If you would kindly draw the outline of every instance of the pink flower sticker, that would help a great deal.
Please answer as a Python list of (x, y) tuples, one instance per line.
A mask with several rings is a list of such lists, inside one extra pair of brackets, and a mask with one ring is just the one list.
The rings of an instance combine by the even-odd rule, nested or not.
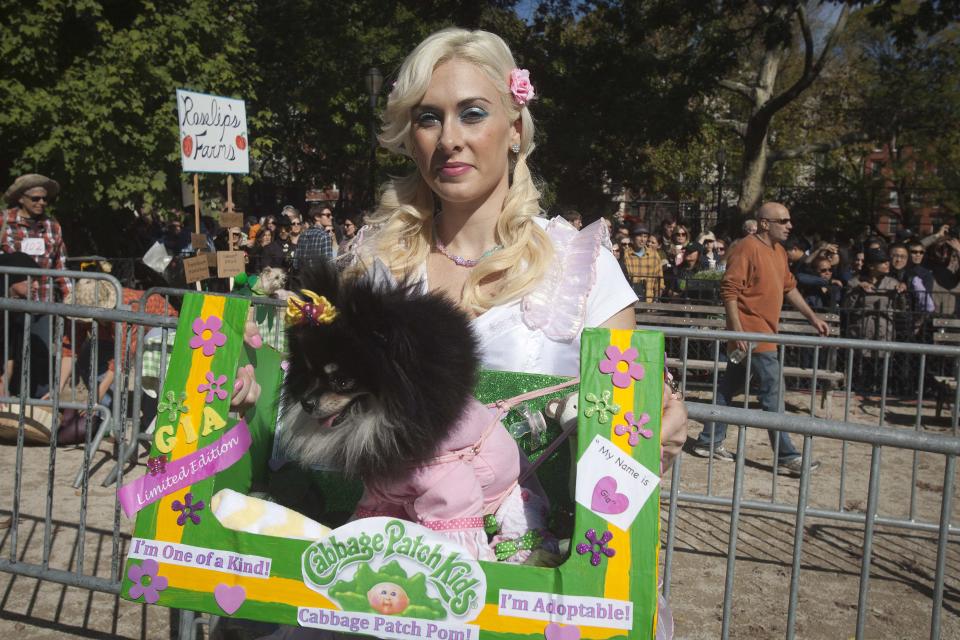
[(630, 446), (635, 447), (639, 442), (639, 435), (649, 440), (654, 435), (651, 430), (642, 427), (649, 422), (650, 417), (647, 413), (643, 413), (637, 420), (632, 412), (628, 412), (624, 415), (627, 425), (619, 424), (615, 425), (615, 431), (616, 435), (622, 435), (629, 434), (628, 441)]
[(510, 76), (509, 88), (514, 100), (518, 105), (522, 106), (534, 99), (535, 95), (534, 88), (530, 81), (530, 75), (528, 70), (516, 68), (511, 71)]
[(197, 318), (193, 321), (192, 328), (194, 335), (191, 339), (189, 345), (193, 349), (202, 348), (203, 354), (208, 357), (213, 355), (217, 349), (226, 343), (226, 336), (220, 330), (222, 326), (222, 320), (216, 316), (210, 316), (206, 318)]
[(198, 385), (197, 390), (200, 394), (206, 392), (205, 402), (209, 404), (214, 401), (215, 396), (221, 400), (226, 399), (228, 394), (227, 390), (221, 387), (227, 382), (227, 375), (222, 375), (216, 378), (211, 370), (206, 373), (207, 383)]
[(618, 347), (610, 344), (605, 351), (606, 358), (600, 361), (599, 370), (605, 374), (612, 374), (612, 383), (619, 388), (627, 388), (633, 380), (642, 380), (645, 374), (645, 370), (642, 364), (635, 362), (639, 352), (632, 347), (621, 352)]

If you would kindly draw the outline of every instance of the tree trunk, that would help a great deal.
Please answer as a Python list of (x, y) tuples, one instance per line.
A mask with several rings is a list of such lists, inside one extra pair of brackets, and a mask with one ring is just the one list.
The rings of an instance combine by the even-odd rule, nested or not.
[(767, 130), (765, 126), (762, 131), (748, 129), (748, 135), (744, 142), (744, 151), (739, 198), (737, 204), (740, 215), (744, 217), (751, 215), (759, 206), (763, 197), (767, 164), (768, 147), (767, 140)]
[(762, 201), (767, 170), (769, 149), (768, 140), (770, 123), (773, 115), (766, 107), (772, 96), (786, 48), (779, 44), (771, 44), (766, 50), (758, 70), (754, 86), (753, 99), (744, 137), (744, 151), (742, 165), (740, 194), (738, 201), (738, 209), (741, 216), (747, 216), (753, 213)]

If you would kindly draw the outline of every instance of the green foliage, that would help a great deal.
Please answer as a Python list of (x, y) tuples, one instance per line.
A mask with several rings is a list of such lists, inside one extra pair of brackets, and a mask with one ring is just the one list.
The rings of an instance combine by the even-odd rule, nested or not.
[(344, 610), (375, 614), (379, 612), (370, 605), (367, 594), (375, 586), (381, 583), (392, 583), (402, 588), (409, 599), (409, 605), (400, 613), (406, 617), (440, 620), (446, 616), (446, 612), (440, 600), (429, 597), (426, 588), (426, 576), (422, 573), (417, 573), (409, 578), (397, 560), (388, 563), (375, 572), (366, 564), (360, 564), (353, 580), (336, 582), (330, 589), (330, 595), (335, 598)]
[[(179, 164), (175, 88), (183, 87), (232, 96), (253, 97), (256, 84), (246, 54), (249, 42), (244, 26), (252, 16), (252, 3), (206, 0), (184, 4), (164, 1), (111, 3), (88, 0), (47, 0), (26, 11), (20, 2), (1, 0), (0, 11), (6, 17), (0, 25), (0, 40), (5, 64), (0, 72), (0, 130), (8, 153), (2, 161), (2, 172), (10, 177), (29, 171), (44, 172), (60, 180), (65, 191), (59, 214), (105, 212), (143, 203), (170, 205), (179, 203)], [(256, 126), (258, 113), (249, 120)]]

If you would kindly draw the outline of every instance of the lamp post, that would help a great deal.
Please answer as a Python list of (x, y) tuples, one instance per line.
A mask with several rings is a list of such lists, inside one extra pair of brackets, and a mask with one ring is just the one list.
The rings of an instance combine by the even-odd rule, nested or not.
[(364, 79), (369, 98), (370, 114), (369, 122), (370, 140), (369, 185), (369, 198), (368, 205), (375, 205), (376, 179), (376, 124), (375, 120), (377, 101), (382, 87), (383, 79), (382, 72), (376, 67), (370, 67), (365, 74)]
[(716, 222), (721, 223), (722, 193), (726, 156), (725, 148), (722, 146), (716, 151), (717, 173), (717, 187), (716, 210)]

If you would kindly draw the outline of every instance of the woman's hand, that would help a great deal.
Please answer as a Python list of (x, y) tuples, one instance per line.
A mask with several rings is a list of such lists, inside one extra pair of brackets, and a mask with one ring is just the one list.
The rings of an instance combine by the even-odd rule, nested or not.
[(669, 385), (664, 384), (663, 399), (663, 411), (661, 425), (661, 476), (671, 467), (674, 460), (680, 453), (687, 437), (687, 410), (681, 398), (674, 395)]
[[(261, 388), (255, 378), (254, 366), (249, 364), (238, 369), (234, 385), (233, 394), (231, 398), (231, 409), (243, 414), (256, 403), (261, 394)], [(252, 307), (244, 328), (244, 342), (255, 349), (261, 348), (263, 342), (256, 323), (252, 321)]]
[(233, 392), (231, 399), (231, 409), (241, 414), (243, 414), (256, 403), (260, 396), (261, 392), (261, 388), (255, 378), (255, 371), (253, 365), (248, 364), (238, 369)]

